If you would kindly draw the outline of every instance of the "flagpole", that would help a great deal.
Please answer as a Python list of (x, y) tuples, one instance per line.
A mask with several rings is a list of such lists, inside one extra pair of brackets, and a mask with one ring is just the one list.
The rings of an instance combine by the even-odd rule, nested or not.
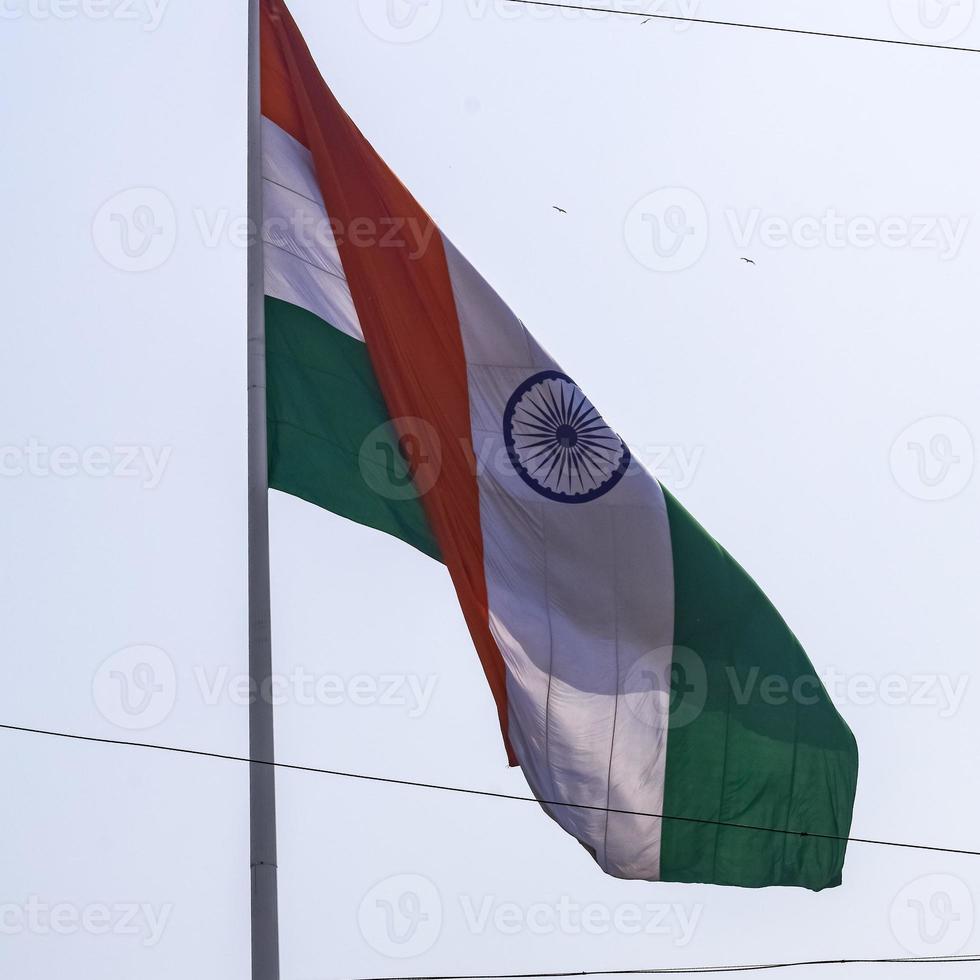
[(260, 0), (248, 0), (248, 53), (247, 206), (252, 236), (247, 253), (248, 598), (249, 673), (253, 698), (249, 713), (250, 802), (251, 980), (279, 980), (276, 818), (273, 711), (268, 684), (272, 672), (267, 449), (263, 246), (261, 233), (263, 212), (261, 128), (260, 48)]

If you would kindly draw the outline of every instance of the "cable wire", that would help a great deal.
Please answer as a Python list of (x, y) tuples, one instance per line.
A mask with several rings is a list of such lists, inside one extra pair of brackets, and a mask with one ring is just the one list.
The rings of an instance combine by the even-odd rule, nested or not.
[(806, 831), (795, 831), (699, 818), (663, 814), (536, 798), (536, 797), (389, 777), (258, 759), (197, 749), (91, 736), (5, 724), (0, 724), (0, 730), (99, 744), (136, 748), (255, 765), (271, 766), (280, 770), (312, 773), (368, 782), (432, 790), (450, 793), (549, 806), (691, 823), (757, 832), (772, 833), (791, 837), (817, 839), (979, 857), (980, 851), (967, 849), (814, 833)]
[[(530, 797), (406, 780), (300, 765), (251, 759), (247, 757), (196, 749), (82, 735), (0, 723), (0, 730), (106, 745), (137, 748), (247, 764), (270, 765), (283, 770), (315, 773), (357, 780), (435, 790), (507, 800), (678, 820), (775, 833), (966, 855), (980, 856), (978, 851), (864, 839), (802, 833), (690, 818), (674, 817), (586, 805), (542, 800)], [(771, 971), (782, 969), (822, 966), (887, 964), (966, 963), (980, 962), (980, 954), (965, 954), (956, 956), (834, 959), (735, 965), (497, 974), (439, 975), (391, 978), (363, 978), (363, 980), (545, 980), (576, 977), (681, 975)]]
[(908, 40), (859, 35), (852, 35), (795, 28), (711, 19), (696, 18), (668, 14), (594, 7), (584, 5), (553, 2), (549, 0), (507, 0), (507, 2), (565, 10), (592, 12), (648, 19), (744, 29), (812, 37), (829, 38), (883, 44), (897, 46), (980, 54), (980, 48), (974, 48)]
[(547, 972), (516, 974), (451, 975), (384, 978), (356, 978), (356, 980), (545, 980), (549, 978), (560, 978), (598, 976), (638, 976), (708, 974), (718, 974), (740, 972), (757, 972), (806, 967), (851, 965), (967, 963), (980, 962), (980, 954), (966, 954), (955, 956), (889, 958), (835, 959), (744, 965), (710, 966), (593, 971)]
[(599, 971), (548, 972), (521, 974), (447, 975), (418, 977), (374, 978), (358, 978), (358, 980), (544, 980), (548, 978), (560, 978), (594, 976), (628, 976), (645, 975), (716, 974), (738, 972), (757, 972), (793, 968), (823, 966), (885, 964), (980, 963), (980, 955), (965, 954), (961, 956), (843, 959), (803, 961), (744, 965), (682, 967)]

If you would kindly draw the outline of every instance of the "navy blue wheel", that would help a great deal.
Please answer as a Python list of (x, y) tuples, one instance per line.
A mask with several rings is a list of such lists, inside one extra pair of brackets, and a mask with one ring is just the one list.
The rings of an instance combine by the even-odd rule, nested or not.
[(524, 483), (549, 500), (568, 503), (580, 503), (594, 500), (611, 490), (619, 481), (628, 468), (631, 458), (625, 443), (604, 421), (592, 404), (570, 377), (558, 371), (548, 370), (529, 377), (512, 394), (506, 406), (503, 421), (503, 434), (512, 464)]

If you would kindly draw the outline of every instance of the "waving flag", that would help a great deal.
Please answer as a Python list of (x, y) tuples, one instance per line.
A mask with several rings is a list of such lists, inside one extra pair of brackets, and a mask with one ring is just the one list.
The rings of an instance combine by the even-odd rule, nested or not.
[[(839, 884), (858, 771), (856, 745), (793, 635), (756, 585), (634, 457), (577, 383), (559, 367), (437, 227), (379, 157), (331, 95), (282, 0), (263, 0), (262, 78), (265, 276), (271, 486), (394, 535), (446, 564), (492, 691), (510, 761), (519, 763), (542, 807), (615, 877), (753, 886), (796, 885), (817, 889)], [(779, 699), (754, 679), (781, 678), (789, 695)]]

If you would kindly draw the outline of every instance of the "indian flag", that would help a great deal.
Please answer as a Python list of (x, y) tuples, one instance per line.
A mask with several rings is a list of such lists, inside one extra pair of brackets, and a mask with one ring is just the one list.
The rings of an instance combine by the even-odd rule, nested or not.
[[(793, 885), (819, 890), (840, 883), (857, 775), (856, 744), (792, 633), (752, 579), (639, 463), (574, 378), (566, 374), (439, 229), (369, 145), (327, 87), (282, 0), (262, 0), (262, 73), (264, 228), (270, 486), (392, 535), (446, 564), (491, 690), (510, 762), (520, 766), (545, 811), (584, 846), (603, 870), (617, 877), (748, 886)], [(785, 697), (753, 679), (780, 678)]]

